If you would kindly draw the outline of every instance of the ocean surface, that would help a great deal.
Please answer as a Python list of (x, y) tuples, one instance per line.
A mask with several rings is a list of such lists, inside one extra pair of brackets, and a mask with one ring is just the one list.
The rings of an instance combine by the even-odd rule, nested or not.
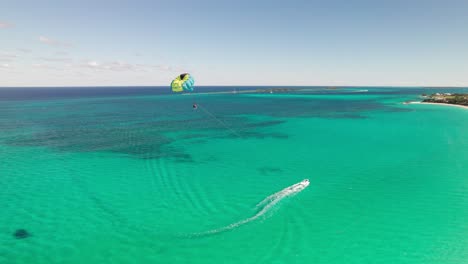
[[(445, 92), (468, 92), (467, 88), (457, 89), (370, 87), (349, 87), (333, 89), (322, 87), (298, 87), (294, 90), (270, 93), (266, 87), (197, 87), (197, 93), (189, 95), (171, 94), (166, 87), (110, 87), (90, 88), (69, 87), (65, 88), (0, 88), (0, 263), (172, 263), (384, 263), (393, 264), (468, 263), (468, 110), (451, 106), (407, 104), (401, 102), (420, 99), (422, 93)], [(267, 89), (258, 93), (243, 93), (254, 89)], [(198, 109), (191, 108), (197, 102)]]

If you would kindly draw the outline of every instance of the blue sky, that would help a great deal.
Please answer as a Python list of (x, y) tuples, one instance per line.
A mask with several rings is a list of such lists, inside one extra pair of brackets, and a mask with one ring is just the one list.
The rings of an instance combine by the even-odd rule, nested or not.
[(468, 86), (468, 0), (427, 1), (381, 1), (377, 0), (347, 1), (253, 1), (136, 1), (53, 1), (49, 0), (35, 1), (14, 0), (0, 2), (0, 86), (166, 85), (180, 72), (192, 72), (198, 85), (384, 85), (407, 86)]

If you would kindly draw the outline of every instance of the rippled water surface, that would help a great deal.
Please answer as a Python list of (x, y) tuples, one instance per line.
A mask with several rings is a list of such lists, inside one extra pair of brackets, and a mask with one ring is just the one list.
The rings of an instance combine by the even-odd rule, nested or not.
[[(313, 87), (279, 93), (242, 93), (256, 87), (200, 87), (197, 95), (174, 95), (157, 88), (0, 88), (0, 263), (392, 263), (465, 263), (468, 257), (468, 110), (447, 106), (400, 104), (408, 100), (419, 100), (420, 93), (432, 93), (434, 89), (396, 88), (350, 88), (328, 89)], [(21, 229), (28, 231), (26, 237), (15, 237), (15, 232)], [(201, 106), (196, 110), (191, 109), (194, 101)], [(309, 179), (309, 186), (299, 185), (305, 179)]]

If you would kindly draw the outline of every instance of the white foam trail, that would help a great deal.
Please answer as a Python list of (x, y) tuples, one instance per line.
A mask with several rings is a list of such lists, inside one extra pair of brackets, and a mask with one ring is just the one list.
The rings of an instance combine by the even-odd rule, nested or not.
[(309, 184), (309, 180), (306, 179), (298, 183), (288, 187), (282, 190), (267, 197), (259, 203), (258, 202), (257, 207), (264, 205), (262, 209), (258, 213), (251, 217), (229, 225), (224, 227), (204, 232), (195, 234), (197, 236), (202, 236), (215, 234), (231, 230), (240, 226), (248, 223), (257, 219), (266, 213), (279, 202), (283, 199), (290, 196), (294, 195), (300, 192), (306, 188)]
[(309, 181), (310, 180), (306, 179), (302, 181), (286, 188), (282, 190), (267, 197), (256, 205), (256, 207), (258, 207), (264, 204), (273, 200), (279, 196), (283, 195), (282, 194), (290, 192), (291, 190), (295, 190), (299, 188), (303, 188), (300, 191), (305, 188), (309, 185)]
[(352, 92), (368, 92), (368, 90), (364, 89), (360, 90), (356, 90)]

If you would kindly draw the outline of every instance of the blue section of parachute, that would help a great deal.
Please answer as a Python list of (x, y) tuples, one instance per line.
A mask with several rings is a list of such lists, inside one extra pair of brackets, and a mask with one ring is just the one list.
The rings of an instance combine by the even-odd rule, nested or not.
[(183, 85), (183, 89), (186, 91), (191, 91), (189, 92), (193, 91), (194, 81), (193, 77), (191, 75), (188, 79), (188, 80), (185, 81)]

